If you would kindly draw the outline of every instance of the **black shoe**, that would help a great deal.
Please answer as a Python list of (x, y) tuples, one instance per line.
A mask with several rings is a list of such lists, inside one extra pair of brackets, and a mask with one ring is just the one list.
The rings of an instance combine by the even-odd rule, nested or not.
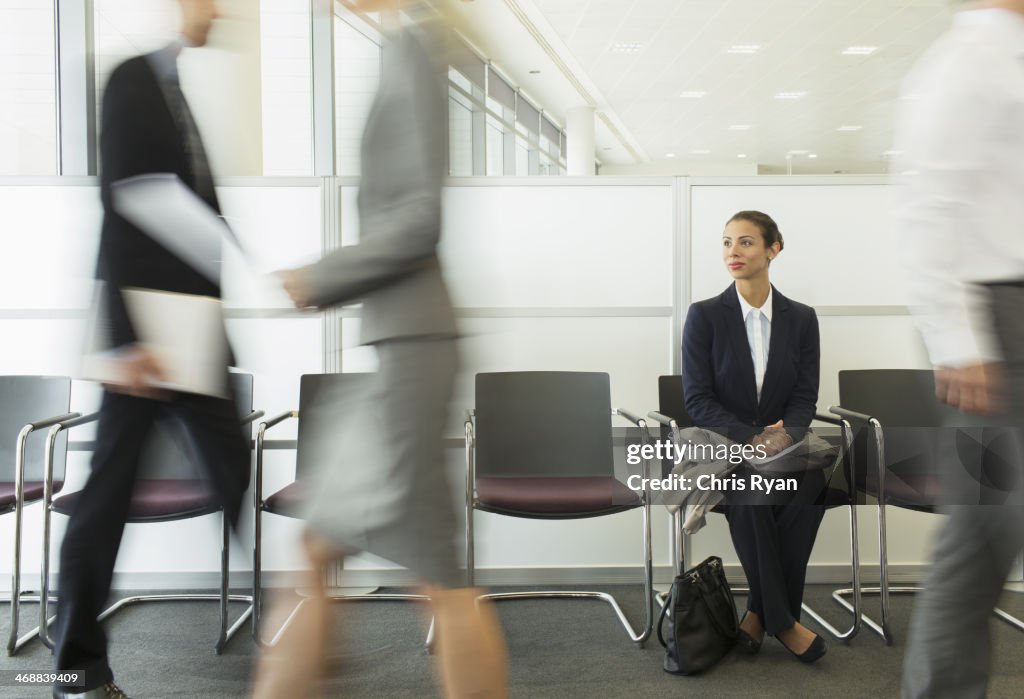
[(53, 688), (53, 699), (131, 699), (118, 686), (111, 681), (99, 687), (79, 692), (74, 691), (76, 688), (71, 687), (64, 689)]
[(798, 654), (788, 647), (781, 639), (776, 636), (777, 640), (797, 659), (802, 662), (809, 664), (817, 661), (827, 653), (828, 647), (824, 639), (820, 636), (816, 634), (814, 640), (808, 648), (802, 653)]
[[(739, 629), (737, 633), (736, 644), (752, 656), (756, 654), (761, 650), (762, 641), (755, 639), (742, 629)], [(744, 614), (744, 619), (746, 618), (746, 614)]]

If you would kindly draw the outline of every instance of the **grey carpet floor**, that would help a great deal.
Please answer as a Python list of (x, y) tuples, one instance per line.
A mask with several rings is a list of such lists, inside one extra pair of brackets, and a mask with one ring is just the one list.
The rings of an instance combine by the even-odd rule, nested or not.
[[(797, 663), (778, 643), (768, 638), (760, 655), (753, 657), (732, 653), (704, 676), (672, 677), (661, 670), (662, 649), (655, 639), (639, 650), (630, 643), (610, 608), (598, 601), (539, 600), (500, 602), (499, 609), (509, 648), (512, 697), (527, 699), (585, 699), (687, 696), (692, 697), (898, 697), (902, 656), (912, 597), (893, 597), (896, 643), (889, 648), (867, 630), (847, 645), (831, 641), (829, 654), (814, 666)], [(147, 699), (246, 697), (255, 652), (247, 632), (231, 641), (221, 657), (213, 653), (217, 623), (214, 603), (156, 603), (129, 607), (107, 622), (111, 643), (111, 658), (119, 682), (132, 697)], [(330, 654), (331, 677), (322, 687), (323, 697), (425, 699), (437, 696), (430, 657), (423, 649), (426, 627), (421, 604), (381, 602), (333, 606), (342, 631)], [(993, 619), (994, 659), (990, 697), (1024, 697), (1024, 635)], [(21, 699), (50, 696), (48, 688), (17, 686), (13, 681), (15, 672), (49, 672), (51, 653), (36, 641), (14, 657), (0, 660), (0, 696)], [(845, 620), (839, 607), (829, 597), (830, 587), (809, 586), (805, 600), (838, 625)], [(621, 601), (628, 616), (638, 625), (642, 619), (641, 593), (637, 587), (608, 587)], [(1005, 609), (1024, 616), (1024, 594), (1007, 595)], [(6, 607), (0, 607), (5, 617), (0, 629), (6, 639)], [(877, 600), (867, 600), (867, 611), (876, 610)]]

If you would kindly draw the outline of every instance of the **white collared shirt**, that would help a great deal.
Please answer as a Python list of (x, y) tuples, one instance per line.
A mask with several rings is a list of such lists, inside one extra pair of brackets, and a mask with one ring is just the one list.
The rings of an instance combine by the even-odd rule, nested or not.
[(735, 286), (740, 305), (741, 315), (745, 328), (753, 362), (757, 395), (759, 402), (769, 354), (771, 331), (773, 290), (770, 286), (766, 300), (760, 308), (755, 308), (750, 305)]
[(912, 307), (934, 366), (954, 366), (1001, 359), (987, 309), (986, 290), (978, 283), (1024, 279), (1024, 129), (1024, 16), (1007, 9), (963, 10), (955, 16), (952, 28), (929, 48), (904, 82), (899, 108), (895, 149), (903, 152), (894, 171), (901, 173), (896, 232), (905, 248), (904, 262)]

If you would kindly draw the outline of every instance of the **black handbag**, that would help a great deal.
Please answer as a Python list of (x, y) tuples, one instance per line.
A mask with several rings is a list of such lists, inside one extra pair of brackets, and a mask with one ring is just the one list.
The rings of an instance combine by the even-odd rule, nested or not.
[[(710, 668), (732, 649), (736, 641), (739, 624), (731, 590), (725, 576), (722, 560), (713, 555), (700, 564), (675, 578), (657, 624), (658, 639), (666, 649), (663, 668), (666, 672), (684, 675), (695, 674)], [(663, 627), (667, 624), (667, 634), (663, 634)]]

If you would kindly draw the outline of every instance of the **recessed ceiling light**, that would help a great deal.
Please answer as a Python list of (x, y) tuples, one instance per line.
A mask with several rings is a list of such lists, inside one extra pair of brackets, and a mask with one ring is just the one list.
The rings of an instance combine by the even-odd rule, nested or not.
[(809, 153), (811, 154), (808, 154), (808, 158), (812, 159), (816, 159), (818, 157), (817, 154), (813, 153)]
[(738, 153), (737, 158), (743, 159), (747, 157), (747, 155), (745, 154), (739, 154)]
[(791, 155), (806, 155), (810, 152), (806, 150), (791, 150), (786, 154)]
[(843, 125), (839, 127), (838, 126), (837, 131), (848, 132), (858, 131), (864, 128), (860, 125)]
[(753, 54), (760, 50), (761, 45), (749, 44), (741, 44), (739, 45), (733, 45), (728, 48), (727, 52), (731, 54)]
[(691, 152), (696, 155), (706, 155), (711, 153), (712, 151), (708, 149), (696, 149)]
[(877, 46), (869, 46), (859, 45), (857, 46), (851, 46), (842, 51), (842, 55), (871, 55), (880, 48)]
[(742, 131), (749, 130), (752, 125), (742, 124), (729, 125), (728, 130), (735, 131)]
[(643, 44), (638, 42), (617, 42), (612, 45), (611, 49), (614, 53), (627, 54), (634, 54), (639, 52), (643, 48)]
[(790, 92), (781, 92), (776, 94), (773, 98), (780, 100), (794, 100), (802, 98), (808, 93), (804, 91), (792, 91)]
[(673, 153), (666, 153), (666, 158), (675, 158), (677, 154)]
[(905, 152), (901, 150), (889, 150), (882, 153), (883, 157), (892, 157), (901, 155)]
[(693, 99), (697, 99), (705, 97), (707, 93), (706, 91), (684, 91), (680, 93), (680, 98)]

